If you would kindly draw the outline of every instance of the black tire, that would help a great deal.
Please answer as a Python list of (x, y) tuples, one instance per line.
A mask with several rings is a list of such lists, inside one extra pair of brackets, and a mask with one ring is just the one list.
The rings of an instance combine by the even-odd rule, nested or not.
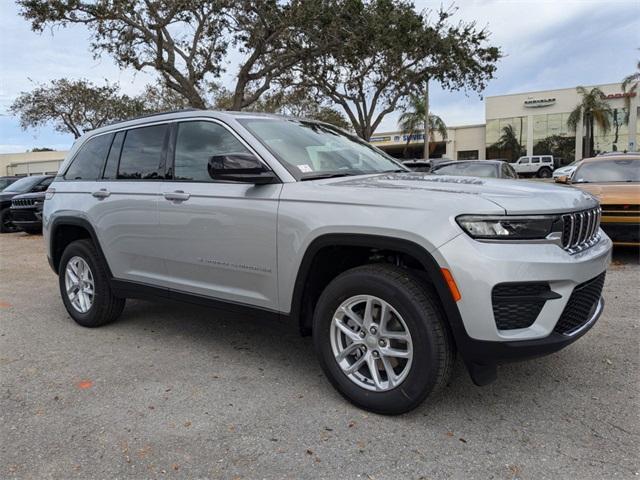
[(6, 208), (0, 211), (0, 233), (9, 233), (17, 231), (15, 227), (11, 222), (10, 208)]
[[(79, 325), (92, 328), (104, 325), (117, 319), (123, 311), (126, 299), (116, 297), (111, 291), (107, 269), (97, 252), (91, 240), (82, 239), (72, 242), (65, 249), (62, 255), (59, 268), (59, 284), (61, 296), (68, 313)], [(82, 313), (73, 306), (66, 292), (65, 279), (65, 273), (69, 260), (77, 256), (81, 257), (88, 265), (94, 281), (94, 292), (93, 303), (86, 313)]]
[[(442, 388), (448, 382), (454, 362), (455, 348), (445, 323), (445, 319), (434, 291), (419, 278), (407, 270), (388, 264), (373, 264), (354, 268), (343, 273), (334, 279), (321, 294), (314, 313), (313, 326), (313, 341), (321, 366), (333, 386), (347, 399), (357, 406), (376, 413), (393, 415), (408, 412), (422, 403), (426, 397)], [(332, 319), (338, 307), (350, 297), (364, 294), (373, 295), (392, 305), (402, 317), (411, 335), (414, 356), (407, 375), (399, 385), (390, 390), (378, 392), (365, 389), (348, 378), (336, 361), (332, 350), (330, 336)]]
[(547, 167), (543, 167), (538, 170), (537, 175), (540, 178), (551, 178), (552, 174), (552, 170)]

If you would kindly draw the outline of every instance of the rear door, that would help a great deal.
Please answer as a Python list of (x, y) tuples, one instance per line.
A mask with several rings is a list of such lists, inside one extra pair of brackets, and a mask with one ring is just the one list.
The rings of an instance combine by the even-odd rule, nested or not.
[(225, 125), (212, 119), (180, 122), (174, 126), (171, 145), (170, 173), (173, 177), (162, 183), (163, 196), (159, 203), (160, 240), (168, 268), (167, 286), (176, 290), (239, 303), (273, 309), (277, 309), (277, 276), (276, 237), (278, 201), (282, 186), (278, 184), (257, 185), (244, 183), (214, 181), (208, 173), (209, 160), (212, 156), (239, 153), (257, 155), (242, 139)]
[(160, 286), (166, 273), (164, 259), (156, 245), (159, 225), (157, 208), (163, 177), (169, 131), (169, 124), (154, 124), (117, 132), (114, 136), (106, 163), (100, 179), (89, 188), (87, 198), (90, 205), (87, 212), (98, 236), (114, 277), (121, 279)]

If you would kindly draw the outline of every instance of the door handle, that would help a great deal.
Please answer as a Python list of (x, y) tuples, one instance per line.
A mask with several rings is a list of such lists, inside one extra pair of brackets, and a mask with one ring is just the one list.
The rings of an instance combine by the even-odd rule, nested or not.
[(190, 194), (180, 190), (176, 190), (178, 191), (164, 193), (163, 195), (166, 200), (179, 202), (188, 200), (190, 198)]
[(97, 191), (92, 192), (92, 196), (99, 199), (103, 199), (109, 197), (111, 193), (111, 192), (104, 188)]

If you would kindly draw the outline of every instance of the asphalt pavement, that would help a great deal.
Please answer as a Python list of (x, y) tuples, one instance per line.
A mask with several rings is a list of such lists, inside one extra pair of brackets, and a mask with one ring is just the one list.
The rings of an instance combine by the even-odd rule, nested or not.
[(59, 297), (57, 278), (46, 264), (42, 237), (7, 233), (0, 237), (0, 479), (197, 479), (314, 479), (449, 479), (593, 479), (638, 478), (640, 467), (640, 350), (640, 268), (636, 251), (618, 251), (605, 283), (606, 311), (587, 336), (557, 354), (531, 361), (500, 366), (496, 383), (480, 388), (473, 385), (459, 360), (450, 385), (415, 411), (395, 418), (366, 413), (350, 405), (332, 389), (320, 370), (309, 338), (300, 338), (295, 326), (186, 305), (129, 301), (119, 322), (91, 330), (76, 325), (68, 316)]

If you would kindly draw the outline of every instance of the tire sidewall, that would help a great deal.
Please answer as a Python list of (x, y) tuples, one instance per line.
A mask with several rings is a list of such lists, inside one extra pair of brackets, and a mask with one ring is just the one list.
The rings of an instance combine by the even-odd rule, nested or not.
[[(348, 272), (335, 279), (324, 291), (317, 305), (314, 317), (314, 345), (320, 359), (322, 366), (330, 380), (337, 390), (355, 404), (380, 413), (402, 413), (415, 407), (433, 390), (437, 382), (439, 357), (438, 352), (439, 347), (434, 333), (427, 322), (439, 320), (428, 316), (437, 315), (437, 309), (432, 307), (431, 312), (420, 311), (418, 302), (406, 291), (384, 276), (363, 272)], [(409, 373), (400, 385), (390, 391), (382, 392), (370, 391), (358, 386), (347, 377), (335, 360), (330, 343), (330, 328), (333, 315), (339, 306), (348, 298), (363, 294), (376, 296), (388, 302), (402, 317), (411, 335), (414, 356)]]
[[(103, 301), (103, 296), (106, 286), (106, 279), (100, 275), (101, 270), (98, 268), (97, 261), (95, 254), (84, 242), (74, 242), (66, 248), (61, 258), (59, 270), (59, 283), (61, 296), (66, 309), (70, 316), (79, 324), (83, 326), (91, 327), (100, 325), (98, 316), (99, 302)], [(65, 282), (66, 272), (66, 268), (69, 260), (76, 256), (81, 257), (88, 265), (92, 275), (94, 283), (94, 296), (92, 304), (89, 310), (85, 313), (80, 312), (73, 307), (66, 292), (66, 286)]]

